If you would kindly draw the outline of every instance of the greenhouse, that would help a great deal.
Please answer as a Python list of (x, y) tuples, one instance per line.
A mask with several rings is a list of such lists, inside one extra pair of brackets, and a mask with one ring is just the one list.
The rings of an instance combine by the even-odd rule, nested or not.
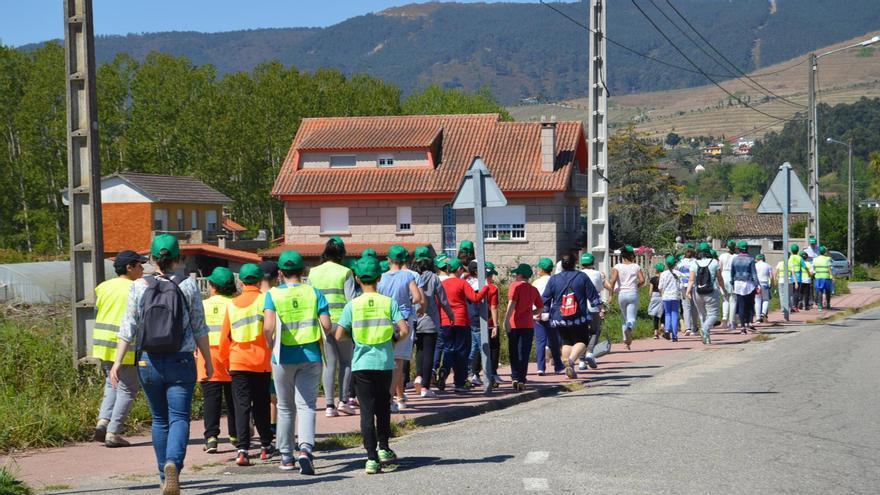
[[(51, 303), (69, 300), (71, 288), (70, 261), (51, 261), (45, 262), (6, 264), (0, 264), (0, 302), (9, 301), (28, 304)], [(105, 260), (105, 276), (110, 277), (114, 276), (112, 261)]]

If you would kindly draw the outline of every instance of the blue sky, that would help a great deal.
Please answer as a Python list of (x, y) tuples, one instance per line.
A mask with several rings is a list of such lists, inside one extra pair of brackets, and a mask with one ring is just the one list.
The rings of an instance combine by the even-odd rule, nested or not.
[[(95, 33), (100, 35), (182, 30), (212, 32), (259, 28), (285, 27), (325, 26), (334, 24), (351, 17), (410, 3), (425, 3), (421, 1), (408, 0), (259, 0), (248, 2), (228, 0), (93, 0), (95, 15)], [(0, 17), (0, 40), (2, 44), (14, 46), (61, 37), (63, 33), (61, 20), (63, 0), (0, 0), (3, 13)], [(509, 2), (525, 2), (537, 0), (505, 0)], [(468, 3), (474, 0), (460, 0)]]

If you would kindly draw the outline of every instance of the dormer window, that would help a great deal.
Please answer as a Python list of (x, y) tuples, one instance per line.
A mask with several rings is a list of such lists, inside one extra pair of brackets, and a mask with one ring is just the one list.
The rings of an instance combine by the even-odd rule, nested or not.
[(378, 167), (392, 167), (394, 164), (394, 157), (391, 155), (380, 155), (377, 161)]
[(356, 166), (356, 155), (330, 155), (330, 167), (335, 168), (352, 168)]

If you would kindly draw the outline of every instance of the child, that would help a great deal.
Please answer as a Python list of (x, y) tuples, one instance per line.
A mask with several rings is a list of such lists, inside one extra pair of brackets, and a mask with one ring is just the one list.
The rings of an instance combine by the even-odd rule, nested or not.
[(647, 311), (648, 315), (652, 317), (654, 332), (654, 339), (659, 339), (662, 332), (664, 338), (668, 338), (668, 334), (663, 323), (664, 313), (663, 303), (659, 288), (659, 280), (660, 276), (664, 270), (664, 263), (658, 263), (654, 265), (656, 274), (649, 279), (650, 287), (650, 300)]
[(666, 257), (666, 270), (661, 273), (658, 283), (658, 289), (660, 293), (663, 305), (663, 310), (665, 322), (665, 333), (671, 333), (671, 341), (678, 342), (679, 316), (680, 301), (679, 274), (673, 270), (677, 262), (674, 256), (670, 255)]
[(500, 335), (498, 330), (499, 320), (498, 316), (499, 296), (499, 292), (498, 288), (494, 283), (494, 277), (497, 273), (495, 266), (492, 262), (485, 262), (486, 276), (486, 284), (488, 288), (486, 299), (489, 305), (488, 318), (488, 324), (490, 335), (490, 356), (491, 372), (485, 374), (492, 379), (492, 388), (498, 388), (501, 379), (497, 372), (500, 359)]
[(513, 389), (520, 391), (525, 390), (525, 385), (534, 332), (534, 321), (544, 305), (538, 290), (528, 282), (534, 273), (530, 265), (522, 263), (510, 272), (516, 275), (516, 279), (509, 287), (509, 301), (504, 323), (507, 329)]
[(356, 278), (363, 291), (362, 295), (347, 303), (334, 333), (337, 340), (351, 338), (354, 342), (354, 351), (352, 363), (352, 377), (356, 394), (360, 407), (360, 423), (364, 446), (368, 456), (365, 468), (367, 474), (378, 474), (383, 466), (395, 461), (398, 456), (389, 448), (390, 428), (390, 394), (393, 371), (395, 367), (394, 343), (408, 338), (409, 326), (394, 300), (377, 292), (376, 285), (381, 277), (381, 268), (377, 259), (365, 256), (356, 262)]

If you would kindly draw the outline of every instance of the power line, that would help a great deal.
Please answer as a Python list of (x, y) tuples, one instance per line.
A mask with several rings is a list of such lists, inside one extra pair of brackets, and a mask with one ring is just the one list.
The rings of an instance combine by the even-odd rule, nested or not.
[(783, 118), (765, 112), (750, 105), (737, 96), (726, 89), (702, 69), (675, 44), (671, 39), (635, 1), (631, 0), (633, 4), (646, 19), (681, 56), (705, 77), (716, 86), (731, 97), (748, 108), (756, 112), (774, 119), (781, 119)]

